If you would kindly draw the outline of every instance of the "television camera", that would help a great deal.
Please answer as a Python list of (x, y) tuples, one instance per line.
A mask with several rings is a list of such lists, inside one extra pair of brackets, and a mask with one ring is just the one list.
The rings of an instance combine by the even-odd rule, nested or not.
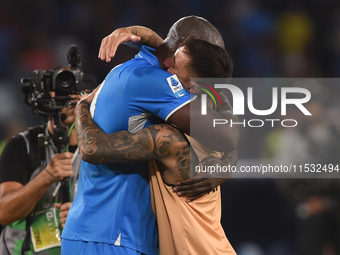
[[(38, 113), (45, 117), (52, 117), (54, 122), (53, 136), (42, 134), (38, 134), (38, 142), (40, 147), (43, 147), (53, 143), (58, 149), (58, 153), (65, 152), (68, 141), (67, 128), (61, 125), (63, 118), (60, 111), (66, 106), (74, 104), (70, 95), (74, 94), (78, 94), (82, 95), (86, 92), (92, 91), (97, 85), (96, 79), (91, 75), (86, 75), (81, 71), (80, 54), (77, 46), (73, 44), (70, 47), (67, 56), (69, 64), (68, 66), (59, 67), (52, 70), (46, 70), (38, 69), (33, 71), (35, 77), (31, 78), (21, 78), (22, 90), (25, 96), (25, 104), (31, 107), (33, 114)], [(70, 201), (69, 183), (69, 178), (65, 178), (61, 183), (62, 199), (62, 203)], [(46, 118), (44, 118), (44, 127), (47, 123)]]

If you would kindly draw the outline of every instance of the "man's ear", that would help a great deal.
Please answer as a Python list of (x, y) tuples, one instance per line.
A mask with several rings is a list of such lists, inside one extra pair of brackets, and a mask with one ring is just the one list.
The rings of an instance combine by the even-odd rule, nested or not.
[(174, 63), (173, 58), (173, 56), (170, 57), (166, 58), (168, 59), (165, 59), (163, 63), (167, 69), (168, 68), (173, 67), (173, 61)]
[(202, 90), (198, 89), (201, 87), (195, 82), (190, 81), (190, 85), (189, 92), (192, 94), (197, 94)]

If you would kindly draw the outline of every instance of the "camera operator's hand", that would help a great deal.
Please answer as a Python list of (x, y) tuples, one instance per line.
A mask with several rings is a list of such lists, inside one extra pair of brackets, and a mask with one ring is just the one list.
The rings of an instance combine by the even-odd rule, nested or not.
[(70, 177), (73, 173), (72, 166), (72, 160), (71, 160), (73, 153), (67, 152), (63, 152), (65, 153), (61, 153), (54, 155), (49, 163), (46, 167), (44, 173), (45, 171), (45, 180), (49, 183), (60, 181), (66, 177)]
[(26, 217), (33, 209), (46, 192), (52, 183), (56, 182), (66, 177), (70, 177), (73, 173), (72, 168), (72, 163), (71, 158), (73, 154), (69, 152), (54, 155), (50, 162), (43, 171), (25, 185), (18, 182), (4, 182), (0, 184), (0, 223), (3, 225), (7, 225), (15, 221)]
[(110, 62), (111, 60), (115, 55), (117, 49), (120, 44), (128, 42), (138, 42), (142, 39), (140, 37), (133, 34), (129, 32), (130, 31), (126, 28), (119, 28), (114, 31), (109, 35), (107, 36), (102, 40), (100, 48), (98, 57), (102, 60), (106, 60), (106, 62)]
[(63, 228), (64, 228), (66, 221), (69, 210), (72, 204), (72, 202), (68, 202), (63, 204), (59, 203), (55, 203), (55, 207), (60, 210), (59, 216), (60, 218), (60, 223), (61, 223)]
[(82, 95), (74, 94), (69, 95), (69, 98), (70, 96), (73, 100), (74, 101), (78, 103), (80, 100), (86, 98), (89, 94), (88, 95), (86, 91), (85, 94)]

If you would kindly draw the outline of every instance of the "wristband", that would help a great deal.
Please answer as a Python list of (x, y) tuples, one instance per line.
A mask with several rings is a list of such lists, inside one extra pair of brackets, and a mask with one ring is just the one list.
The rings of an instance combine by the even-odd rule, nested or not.
[(60, 181), (62, 180), (58, 178), (48, 171), (46, 167), (45, 170), (55, 179), (59, 182)]

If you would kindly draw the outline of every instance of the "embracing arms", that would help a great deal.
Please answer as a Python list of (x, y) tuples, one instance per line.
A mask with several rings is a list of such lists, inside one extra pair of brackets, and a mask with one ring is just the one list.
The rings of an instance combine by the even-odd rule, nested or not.
[[(201, 115), (201, 102), (199, 98), (178, 110), (170, 117), (169, 121), (177, 126), (181, 130), (195, 138), (208, 147), (217, 151), (225, 152), (225, 155), (232, 155), (232, 161), (225, 160), (224, 164), (236, 165), (237, 161), (237, 156), (236, 149), (239, 138), (239, 131), (237, 125), (231, 126), (226, 124), (213, 126), (213, 119), (222, 119), (227, 120), (230, 124), (230, 120), (237, 121), (237, 116), (232, 115), (232, 109), (227, 98), (223, 93), (219, 93), (223, 104), (215, 111), (207, 106), (207, 115)], [(133, 33), (136, 33), (137, 37), (132, 36), (132, 27), (127, 28), (118, 29), (108, 36), (103, 39), (99, 52), (99, 58), (108, 62), (110, 62), (115, 53), (117, 48), (120, 43), (128, 42), (130, 40), (140, 42), (140, 37), (144, 37), (141, 32), (145, 29), (144, 27), (134, 26), (136, 29)], [(208, 192), (198, 193), (200, 187), (204, 188), (208, 185), (203, 184), (210, 182), (209, 186), (210, 186), (212, 179), (199, 179), (199, 181), (192, 179), (189, 181), (181, 181), (184, 185), (178, 186), (179, 191), (183, 192), (182, 194), (193, 196), (201, 196)], [(162, 38), (158, 39), (155, 47), (157, 47), (157, 43), (161, 44)], [(217, 177), (217, 182), (222, 183), (221, 179)], [(195, 186), (195, 190), (189, 189)]]
[[(231, 126), (227, 124), (213, 126), (214, 119), (222, 119), (228, 121), (233, 120), (233, 122), (237, 122), (237, 116), (232, 115), (232, 109), (226, 96), (221, 91), (219, 95), (223, 104), (216, 111), (207, 106), (207, 115), (201, 115), (201, 100), (198, 98), (180, 109), (173, 113), (169, 119), (169, 121), (178, 127), (182, 131), (198, 140), (206, 146), (217, 151), (225, 152), (235, 150), (237, 146), (239, 138), (239, 131), (237, 125)], [(151, 29), (139, 26), (132, 26), (130, 27), (117, 29), (112, 33), (104, 38), (102, 41), (99, 52), (99, 59), (108, 61), (109, 63), (114, 56), (119, 44), (129, 42), (143, 44), (156, 48), (162, 43), (163, 39), (160, 37), (153, 31)]]
[(100, 164), (106, 162), (115, 162), (124, 163), (141, 161), (145, 161), (151, 159), (156, 159), (160, 156), (155, 149), (155, 146), (150, 129), (144, 129), (136, 133), (132, 133), (127, 131), (121, 131), (110, 134), (106, 134), (93, 120), (89, 111), (89, 104), (85, 101), (81, 101), (78, 105), (75, 112), (76, 120), (76, 128), (78, 136), (78, 145), (82, 159), (87, 162), (94, 164)]
[(163, 41), (163, 40), (160, 36), (150, 29), (142, 26), (132, 26), (128, 27), (117, 29), (103, 39), (102, 40), (98, 56), (101, 60), (105, 60), (109, 63), (114, 56), (119, 45), (123, 43), (135, 48), (139, 48), (143, 45), (149, 46), (153, 48), (157, 48)]
[[(78, 140), (80, 152), (83, 160), (94, 164), (111, 161), (118, 162), (132, 162), (151, 159), (157, 159), (166, 165), (170, 163), (173, 167), (172, 171), (173, 180), (166, 180), (170, 183), (177, 184), (176, 190), (179, 195), (188, 196), (188, 202), (196, 199), (213, 190), (225, 180), (229, 178), (232, 173), (223, 173), (220, 175), (199, 174), (196, 178), (189, 179), (189, 146), (177, 129), (169, 125), (155, 125), (142, 130), (134, 134), (126, 131), (122, 131), (111, 134), (105, 134), (93, 120), (89, 112), (89, 102), (92, 100), (95, 90), (88, 98), (77, 106), (76, 115), (76, 127), (78, 135)], [(211, 157), (205, 158), (200, 164), (207, 165), (219, 164), (222, 166), (235, 166), (237, 162), (237, 155), (236, 150), (229, 153), (225, 153), (221, 160)], [(177, 156), (181, 153), (181, 157)]]
[(99, 164), (105, 162), (112, 162), (127, 163), (151, 160), (153, 159), (162, 162), (168, 177), (167, 182), (174, 183), (179, 180), (186, 179), (190, 177), (190, 148), (187, 142), (179, 131), (170, 125), (166, 124), (153, 125), (134, 133), (126, 131), (121, 131), (110, 134), (106, 134), (93, 120), (89, 111), (89, 104), (83, 101), (78, 104), (76, 111), (76, 128), (78, 135), (78, 146), (83, 160), (93, 164)]

